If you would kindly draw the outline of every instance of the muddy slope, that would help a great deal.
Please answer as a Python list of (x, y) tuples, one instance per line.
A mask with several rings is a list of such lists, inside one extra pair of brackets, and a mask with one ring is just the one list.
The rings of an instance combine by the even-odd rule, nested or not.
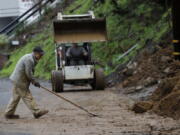
[[(151, 95), (147, 98), (146, 99), (147, 102), (141, 101), (143, 102), (139, 102), (134, 106), (133, 110), (136, 112), (146, 112), (147, 110), (151, 110), (161, 115), (166, 116), (172, 117), (175, 119), (179, 119), (180, 117), (180, 76), (180, 62), (175, 60), (174, 59), (172, 55), (173, 50), (172, 46), (168, 45), (151, 45), (151, 49), (147, 48), (146, 48), (138, 55), (138, 59), (128, 64), (125, 69), (122, 70), (121, 73), (127, 75), (123, 82), (119, 84), (117, 84), (123, 88), (123, 92), (127, 94), (131, 93), (140, 92), (144, 89), (151, 88), (155, 86), (153, 91)], [(151, 53), (151, 51), (153, 47), (153, 51)]]

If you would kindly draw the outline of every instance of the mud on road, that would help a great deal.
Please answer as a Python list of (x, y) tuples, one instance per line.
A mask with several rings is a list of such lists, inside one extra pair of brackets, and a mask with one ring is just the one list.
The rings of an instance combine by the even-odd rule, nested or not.
[[(94, 117), (90, 117), (84, 112), (45, 91), (31, 86), (31, 90), (35, 99), (36, 99), (38, 105), (42, 108), (49, 109), (50, 112), (45, 116), (39, 119), (34, 119), (31, 113), (27, 108), (22, 101), (20, 103), (17, 109), (17, 113), (22, 117), (18, 120), (7, 120), (3, 117), (3, 113), (11, 95), (11, 91), (12, 83), (7, 79), (1, 79), (0, 82), (0, 135), (160, 135), (158, 134), (167, 135), (180, 135), (180, 121), (174, 120), (170, 118), (165, 118), (149, 112), (144, 114), (136, 114), (130, 110), (131, 106), (133, 105), (134, 101), (125, 95), (119, 94), (115, 88), (107, 89), (103, 91), (80, 90), (76, 91), (67, 91), (60, 94), (67, 98), (84, 107), (93, 113), (100, 114), (102, 118)], [(41, 84), (46, 87), (51, 88), (50, 82), (42, 81)]]

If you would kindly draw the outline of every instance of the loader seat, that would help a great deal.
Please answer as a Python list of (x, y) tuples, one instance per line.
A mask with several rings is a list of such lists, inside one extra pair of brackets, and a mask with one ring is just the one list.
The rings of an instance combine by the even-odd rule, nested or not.
[[(82, 47), (86, 50), (88, 54), (87, 57), (78, 58), (77, 61), (82, 61), (85, 63), (82, 65), (86, 65), (89, 64), (90, 56), (91, 56), (90, 51), (90, 50), (87, 43), (84, 43)], [(64, 65), (69, 66), (70, 66), (70, 61), (74, 58), (68, 58), (66, 55), (66, 64)], [(65, 48), (65, 52), (67, 52), (67, 51), (70, 47), (71, 46), (66, 46)]]

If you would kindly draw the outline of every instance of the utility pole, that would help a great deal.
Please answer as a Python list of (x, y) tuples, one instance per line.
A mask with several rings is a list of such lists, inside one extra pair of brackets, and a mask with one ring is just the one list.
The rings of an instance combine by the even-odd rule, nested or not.
[(175, 59), (180, 60), (180, 0), (172, 0), (172, 14), (173, 30), (173, 39), (172, 43), (173, 41), (174, 50), (173, 54), (175, 57)]

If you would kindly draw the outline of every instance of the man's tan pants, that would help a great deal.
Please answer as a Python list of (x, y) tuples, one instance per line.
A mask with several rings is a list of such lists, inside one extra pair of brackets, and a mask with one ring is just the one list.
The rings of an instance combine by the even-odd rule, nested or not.
[(31, 111), (34, 114), (39, 112), (40, 111), (35, 102), (29, 89), (24, 89), (20, 88), (15, 85), (14, 85), (12, 98), (11, 99), (6, 109), (5, 114), (6, 115), (13, 115), (15, 112), (18, 104), (21, 98), (22, 98), (23, 101), (26, 105)]

